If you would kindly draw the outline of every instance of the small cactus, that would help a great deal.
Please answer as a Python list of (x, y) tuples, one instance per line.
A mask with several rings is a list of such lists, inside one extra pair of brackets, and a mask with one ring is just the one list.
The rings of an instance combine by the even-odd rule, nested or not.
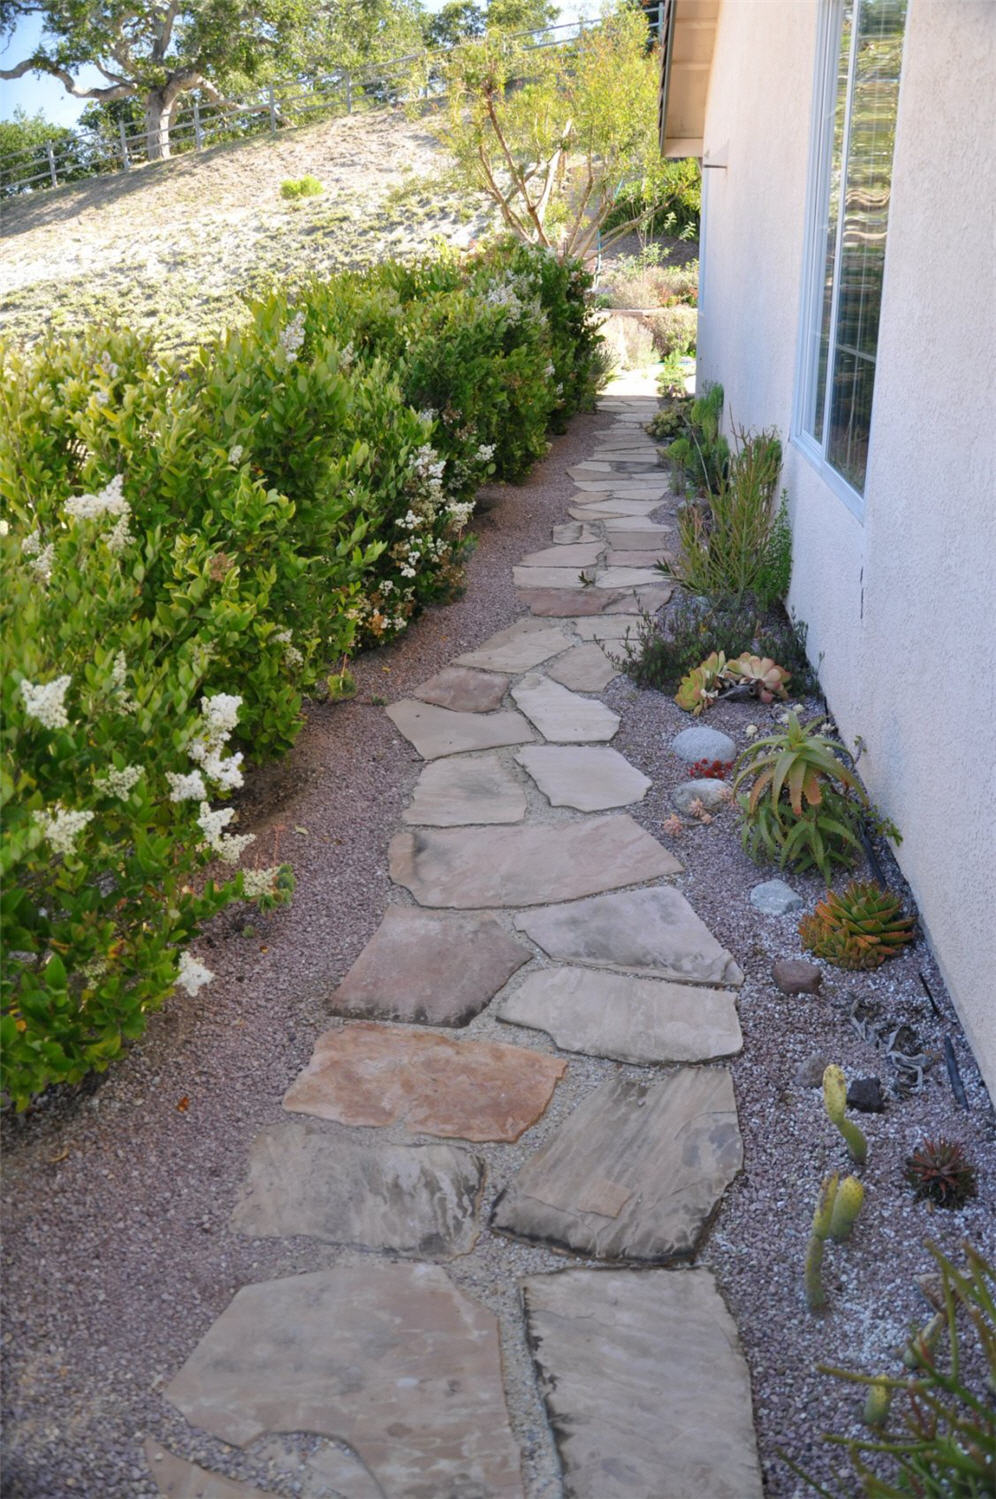
[(904, 915), (900, 900), (873, 882), (852, 881), (841, 893), (830, 891), (811, 913), (800, 920), (799, 931), (804, 947), (837, 967), (848, 970), (865, 970), (877, 968), (913, 939), (913, 918)]
[(848, 1238), (862, 1206), (864, 1198), (864, 1189), (862, 1183), (853, 1176), (849, 1175), (839, 1184), (833, 1204), (829, 1233), (831, 1238), (837, 1242), (843, 1242)]
[(905, 1176), (916, 1197), (928, 1198), (941, 1207), (957, 1208), (976, 1195), (977, 1186), (975, 1168), (965, 1155), (963, 1147), (957, 1143), (940, 1138), (923, 1141), (905, 1162)]
[(819, 1311), (826, 1305), (826, 1297), (822, 1282), (823, 1244), (830, 1233), (835, 1198), (838, 1186), (838, 1173), (833, 1173), (822, 1182), (813, 1218), (812, 1231), (807, 1250), (804, 1275), (805, 1292), (808, 1307), (812, 1311)]
[(891, 1399), (891, 1387), (885, 1379), (873, 1381), (868, 1387), (863, 1413), (863, 1420), (870, 1428), (881, 1429), (887, 1420)]
[(846, 1079), (841, 1068), (832, 1064), (824, 1071), (823, 1082), (824, 1103), (827, 1115), (843, 1136), (852, 1159), (858, 1165), (863, 1165), (867, 1157), (867, 1140), (860, 1128), (845, 1117), (846, 1103)]

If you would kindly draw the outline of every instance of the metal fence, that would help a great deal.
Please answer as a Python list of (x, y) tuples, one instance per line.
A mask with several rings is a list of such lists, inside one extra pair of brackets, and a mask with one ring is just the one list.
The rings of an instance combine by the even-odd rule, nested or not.
[[(441, 48), (333, 74), (304, 86), (291, 84), (273, 85), (251, 98), (219, 104), (203, 101), (197, 91), (183, 95), (168, 127), (169, 158), (213, 146), (308, 123), (318, 117), (331, 117), (398, 104), (419, 96), (430, 102), (444, 97), (441, 76), (432, 63), (446, 54)], [(115, 135), (113, 124), (104, 130), (82, 130), (24, 151), (0, 156), (0, 197), (43, 190), (90, 177), (125, 171), (162, 156), (152, 152), (147, 130), (129, 133), (121, 120)], [(581, 20), (515, 34), (529, 48), (567, 45), (599, 21)], [(650, 33), (659, 31), (661, 4), (646, 6)]]

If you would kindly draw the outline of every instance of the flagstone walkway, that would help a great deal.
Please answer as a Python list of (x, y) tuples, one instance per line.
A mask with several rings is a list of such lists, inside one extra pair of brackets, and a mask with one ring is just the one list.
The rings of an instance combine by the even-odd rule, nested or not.
[[(358, 1252), (327, 1269), (243, 1287), (164, 1391), (195, 1430), (238, 1449), (306, 1433), (291, 1489), (305, 1499), (532, 1499), (507, 1401), (509, 1330), (450, 1273), (485, 1235), (509, 1247), (504, 1275), (520, 1283), (515, 1315), (563, 1469), (562, 1494), (580, 1499), (757, 1499), (761, 1492), (748, 1381), (734, 1326), (710, 1272), (695, 1263), (720, 1198), (743, 1164), (728, 1058), (741, 1048), (735, 993), (743, 974), (671, 882), (681, 863), (627, 814), (651, 783), (609, 745), (620, 720), (597, 697), (618, 671), (605, 650), (670, 596), (655, 563), (673, 538), (653, 517), (668, 489), (642, 425), (657, 405), (647, 385), (615, 389), (599, 403), (607, 422), (590, 460), (569, 471), (578, 491), (549, 547), (523, 558), (514, 576), (528, 614), (385, 710), (426, 763), (389, 855), (397, 899), (330, 1001), (336, 1019), (283, 1099), (287, 1119), (257, 1136), (232, 1227), (256, 1237), (304, 1235)], [(172, 1499), (261, 1499), (265, 1491), (186, 1461), (149, 1439), (145, 1455), (162, 1494)], [(600, 1058), (599, 1077), (530, 1144), (574, 1068)], [(579, 1257), (574, 1267), (520, 1275), (514, 1245), (531, 1244)], [(489, 1159), (472, 1148), (515, 1150), (507, 1184), (482, 1222)], [(487, 1011), (497, 1023), (485, 1039), (464, 1029)]]

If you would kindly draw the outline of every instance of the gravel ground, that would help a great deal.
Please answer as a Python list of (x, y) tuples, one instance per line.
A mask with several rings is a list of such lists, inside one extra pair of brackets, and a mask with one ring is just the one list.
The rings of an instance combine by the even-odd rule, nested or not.
[[(303, 1239), (249, 1241), (228, 1230), (256, 1131), (280, 1118), (281, 1095), (329, 1021), (323, 1003), (374, 931), (390, 897), (385, 854), (421, 764), (379, 709), (517, 616), (510, 565), (547, 542), (573, 490), (564, 470), (589, 452), (604, 416), (578, 417), (523, 487), (487, 490), (465, 597), (420, 619), (399, 643), (357, 662), (358, 697), (348, 703), (309, 706), (302, 737), (285, 763), (257, 773), (243, 804), (242, 822), (294, 863), (299, 887), (292, 907), (267, 917), (226, 912), (198, 946), (217, 978), (196, 1000), (176, 993), (133, 1051), (94, 1088), (48, 1102), (25, 1120), (6, 1119), (5, 1333), (6, 1499), (51, 1499), (73, 1493), (100, 1499), (153, 1499), (140, 1442), (150, 1432), (174, 1451), (286, 1496), (297, 1492), (289, 1461), (302, 1444), (270, 1441), (240, 1453), (193, 1433), (159, 1393), (241, 1284), (358, 1260), (358, 1254)], [(875, 975), (850, 975), (826, 967), (821, 996), (786, 999), (770, 983), (773, 958), (800, 954), (795, 919), (761, 917), (747, 903), (749, 887), (771, 876), (742, 855), (728, 811), (667, 841), (687, 867), (677, 884), (748, 974), (739, 1001), (746, 1048), (734, 1065), (746, 1168), (723, 1202), (700, 1259), (715, 1271), (739, 1325), (752, 1374), (760, 1447), (769, 1496), (801, 1495), (802, 1487), (776, 1455), (780, 1446), (824, 1476), (831, 1468), (819, 1432), (854, 1428), (856, 1395), (814, 1372), (818, 1361), (896, 1372), (895, 1348), (930, 1312), (912, 1278), (930, 1267), (925, 1237), (953, 1250), (966, 1237), (993, 1250), (996, 1142), (992, 1109), (929, 954), (922, 943)], [(922, 1089), (869, 1118), (868, 1200), (851, 1242), (827, 1255), (828, 1312), (815, 1318), (803, 1307), (801, 1268), (816, 1189), (823, 1172), (847, 1165), (841, 1140), (825, 1119), (817, 1090), (792, 1083), (798, 1063), (815, 1054), (842, 1063), (849, 1076), (878, 1074), (889, 1091), (896, 1075), (884, 1054), (860, 1040), (848, 1018), (854, 995), (892, 1024), (907, 1023), (933, 1058)], [(521, 1334), (514, 1279), (563, 1265), (563, 1258), (484, 1233), (473, 1253), (447, 1266), (455, 1281), (500, 1314), (512, 1424), (522, 1446), (528, 1499), (558, 1499), (557, 1465)], [(635, 816), (655, 833), (670, 812), (669, 791), (686, 773), (666, 746), (688, 720), (669, 699), (619, 678), (604, 695), (624, 720), (614, 745), (655, 782)], [(902, 1157), (925, 1135), (963, 1139), (979, 1168), (979, 1198), (958, 1213), (931, 1212), (901, 1185)], [(573, 1056), (547, 1116), (514, 1147), (482, 1147), (490, 1169), (484, 1215), (515, 1167), (613, 1066)], [(769, 709), (721, 703), (707, 720), (741, 741), (747, 721), (766, 723)], [(954, 1043), (970, 1105), (966, 1114), (954, 1105), (939, 1048), (946, 1033)], [(469, 1030), (552, 1051), (540, 1033), (509, 1029), (483, 1014)], [(821, 891), (818, 879), (791, 880), (808, 901)], [(922, 972), (942, 1011), (936, 1018), (919, 983)]]

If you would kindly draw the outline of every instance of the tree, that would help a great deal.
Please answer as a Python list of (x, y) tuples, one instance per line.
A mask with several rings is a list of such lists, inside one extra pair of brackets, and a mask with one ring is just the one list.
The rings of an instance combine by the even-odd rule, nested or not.
[(454, 47), (465, 39), (483, 36), (486, 26), (486, 12), (471, 0), (448, 0), (437, 13), (427, 17), (424, 32), (426, 45), (434, 49)]
[[(647, 21), (640, 9), (624, 5), (568, 45), (530, 49), (510, 35), (495, 31), (455, 48), (443, 66), (447, 96), (445, 112), (427, 123), (455, 158), (464, 185), (486, 194), (496, 203), (507, 227), (523, 240), (553, 249), (561, 257), (576, 256), (586, 260), (648, 216), (657, 197), (653, 187), (662, 177), (656, 122), (658, 62), (646, 49)], [(602, 238), (603, 227), (621, 193), (639, 189), (640, 208)]]
[[(307, 0), (0, 0), (0, 36), (10, 36), (20, 18), (32, 14), (44, 17), (42, 45), (10, 69), (0, 69), (0, 78), (16, 78), (28, 73), (48, 74), (60, 80), (71, 95), (107, 103), (137, 97), (143, 105), (149, 159), (168, 157), (170, 122), (180, 95), (198, 88), (213, 102), (225, 104), (224, 90), (233, 84), (244, 86), (271, 66), (300, 26)], [(107, 81), (103, 86), (80, 87), (74, 75), (86, 64), (94, 65)]]
[(557, 19), (559, 13), (557, 5), (546, 0), (490, 0), (486, 18), (487, 30), (502, 30), (514, 32), (537, 30), (551, 26)]

